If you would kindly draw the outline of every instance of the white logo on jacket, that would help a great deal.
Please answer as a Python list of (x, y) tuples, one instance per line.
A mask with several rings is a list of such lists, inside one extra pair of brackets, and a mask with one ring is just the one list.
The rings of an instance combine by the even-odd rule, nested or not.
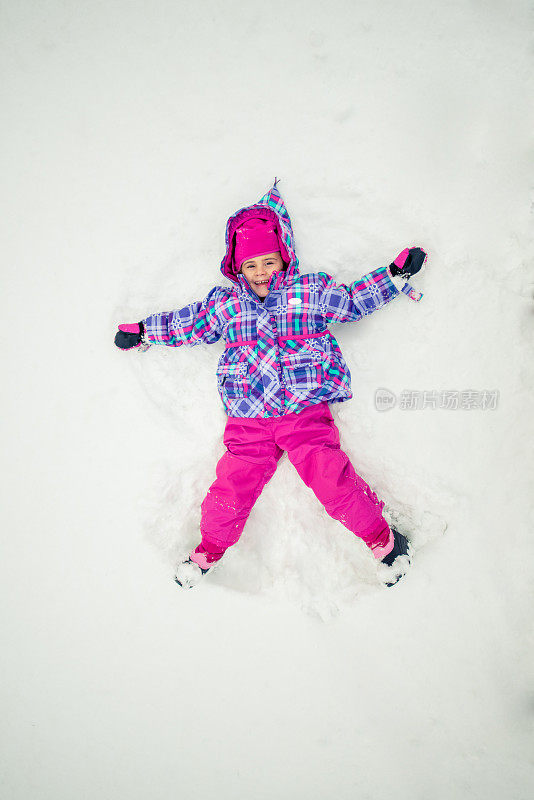
[(302, 302), (301, 298), (296, 297), (294, 298), (288, 298), (288, 303), (294, 305), (301, 304)]

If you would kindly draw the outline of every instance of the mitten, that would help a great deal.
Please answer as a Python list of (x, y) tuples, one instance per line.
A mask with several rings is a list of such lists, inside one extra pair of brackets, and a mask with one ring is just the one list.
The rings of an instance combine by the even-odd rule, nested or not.
[(420, 271), (426, 261), (427, 255), (425, 251), (417, 247), (404, 249), (389, 266), (390, 271), (393, 276), (399, 276), (403, 278), (408, 279)]
[(145, 331), (143, 322), (131, 324), (120, 324), (118, 327), (119, 329), (115, 336), (115, 345), (123, 350), (127, 350), (140, 347), (143, 343), (143, 336)]

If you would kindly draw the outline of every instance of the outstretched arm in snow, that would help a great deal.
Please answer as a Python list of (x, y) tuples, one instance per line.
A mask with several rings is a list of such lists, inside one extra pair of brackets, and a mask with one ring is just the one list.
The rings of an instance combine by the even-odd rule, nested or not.
[(337, 284), (331, 275), (320, 273), (322, 281), (320, 303), (327, 323), (355, 321), (381, 308), (402, 292), (416, 300), (420, 299), (421, 295), (415, 292), (406, 280), (421, 269), (427, 257), (425, 252), (419, 248), (412, 248), (403, 251), (389, 267), (381, 267), (367, 274), (350, 284)]
[(115, 344), (122, 349), (129, 349), (143, 345), (160, 344), (177, 347), (185, 344), (191, 346), (197, 345), (202, 342), (210, 344), (218, 341), (222, 333), (217, 311), (218, 300), (225, 291), (224, 287), (214, 287), (202, 301), (193, 302), (178, 310), (153, 314), (138, 323), (127, 325), (119, 325), (119, 330), (115, 338)]

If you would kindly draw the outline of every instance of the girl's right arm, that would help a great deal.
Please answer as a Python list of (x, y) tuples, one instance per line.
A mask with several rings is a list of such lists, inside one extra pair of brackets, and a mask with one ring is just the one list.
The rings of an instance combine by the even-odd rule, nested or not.
[(203, 342), (209, 344), (216, 342), (222, 336), (222, 328), (218, 313), (219, 302), (227, 298), (228, 290), (220, 286), (213, 288), (203, 300), (191, 303), (180, 309), (151, 315), (139, 323), (132, 325), (120, 325), (115, 338), (115, 344), (122, 349), (130, 349), (144, 345), (161, 344), (177, 347), (183, 345), (193, 346)]

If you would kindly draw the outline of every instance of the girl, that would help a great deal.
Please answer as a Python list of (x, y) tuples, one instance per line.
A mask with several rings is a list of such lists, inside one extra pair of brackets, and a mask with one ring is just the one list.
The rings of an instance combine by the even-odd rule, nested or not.
[(340, 437), (328, 404), (351, 399), (350, 372), (337, 342), (327, 328), (330, 323), (356, 321), (380, 308), (403, 293), (418, 301), (421, 296), (404, 280), (421, 270), (427, 254), (419, 248), (405, 249), (389, 267), (381, 267), (348, 285), (338, 284), (326, 272), (300, 273), (295, 253), (291, 221), (275, 182), (257, 204), (238, 210), (226, 225), (226, 251), (220, 269), (231, 285), (215, 286), (202, 301), (194, 302), (178, 310), (151, 315), (137, 324), (120, 324), (114, 343), (125, 350), (158, 344), (173, 346), (213, 343), (223, 337), (226, 345), (217, 367), (218, 390), (228, 417), (223, 438), (226, 450), (216, 467), (216, 477), (201, 505), (201, 542), (176, 571), (176, 584), (190, 588), (218, 562), (230, 546), (238, 542), (250, 512), (266, 483), (271, 479), (284, 450), (304, 482), (313, 490), (327, 512), (365, 542), (377, 560), (388, 566), (386, 585), (391, 586), (403, 575), (412, 557), (408, 541), (399, 531), (389, 527), (382, 514), (384, 504), (356, 472), (347, 455), (340, 448)]

